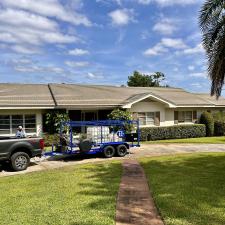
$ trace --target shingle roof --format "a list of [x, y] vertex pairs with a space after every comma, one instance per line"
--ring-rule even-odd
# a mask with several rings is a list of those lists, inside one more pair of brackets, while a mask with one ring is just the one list
[[54, 107], [55, 105], [48, 87], [47, 85], [35, 84], [11, 84], [5, 83], [7, 84], [0, 84], [0, 108], [7, 107]]
[[121, 87], [97, 85], [60, 84], [0, 84], [0, 108], [9, 107], [53, 107], [55, 106], [60, 108], [99, 107], [111, 107], [122, 106], [137, 101], [146, 97], [149, 95], [153, 96], [177, 107], [184, 106], [209, 106], [207, 107], [221, 106], [225, 107], [225, 98], [221, 97], [218, 101], [207, 94], [199, 94], [191, 93], [179, 88], [149, 87]]
[[182, 106], [197, 105], [212, 106], [212, 103], [199, 97], [192, 93], [186, 92], [185, 90], [178, 88], [171, 88], [157, 87], [159, 88], [151, 87], [118, 87], [112, 86], [90, 85], [85, 85], [63, 84], [50, 84], [53, 94], [56, 100], [58, 106], [64, 106], [68, 105], [72, 106], [80, 105], [78, 106], [87, 105], [105, 105], [120, 106], [128, 103], [149, 94], [155, 95], [156, 96], [177, 106], [182, 105]]
[[220, 99], [216, 99], [216, 97], [209, 95], [211, 94], [201, 93], [196, 93], [196, 95], [205, 100], [212, 103], [213, 104], [217, 106], [225, 106], [225, 98], [223, 97], [218, 98]]

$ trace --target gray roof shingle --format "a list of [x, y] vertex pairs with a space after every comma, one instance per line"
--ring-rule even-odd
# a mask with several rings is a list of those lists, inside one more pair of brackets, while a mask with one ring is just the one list
[[62, 84], [11, 84], [8, 83], [4, 84], [0, 84], [0, 108], [9, 107], [54, 107], [65, 108], [94, 107], [111, 107], [122, 106], [134, 102], [147, 96], [152, 95], [176, 106], [210, 106], [221, 106], [225, 107], [225, 100], [224, 96], [217, 100], [207, 94], [199, 94], [191, 93], [179, 88], [149, 87], [121, 87], [97, 85]]
[[37, 84], [7, 84], [9, 83], [3, 84], [4, 83], [0, 84], [0, 107], [50, 107], [54, 107], [55, 105], [48, 87], [47, 85]]
[[150, 87], [118, 87], [112, 86], [90, 85], [85, 85], [63, 84], [50, 84], [53, 94], [56, 100], [58, 106], [74, 105], [94, 105], [92, 104], [101, 105], [109, 105], [120, 106], [128, 103], [144, 96], [148, 94], [152, 94], [156, 96], [177, 106], [182, 105], [200, 105], [198, 106], [205, 105], [210, 106], [214, 105], [210, 102], [184, 90], [179, 88]]

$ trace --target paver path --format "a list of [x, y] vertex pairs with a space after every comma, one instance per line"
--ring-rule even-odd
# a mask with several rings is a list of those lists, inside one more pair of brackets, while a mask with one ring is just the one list
[[123, 174], [121, 182], [117, 200], [116, 213], [116, 225], [162, 225], [164, 224], [161, 219], [154, 204], [153, 200], [150, 193], [149, 188], [145, 174], [143, 169], [137, 161], [133, 159], [129, 160], [123, 160]]

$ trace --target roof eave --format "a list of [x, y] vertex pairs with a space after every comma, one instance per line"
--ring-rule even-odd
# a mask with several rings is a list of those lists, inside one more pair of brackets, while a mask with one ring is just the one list
[[131, 108], [133, 104], [137, 103], [145, 99], [150, 97], [155, 100], [162, 103], [166, 104], [169, 108], [176, 108], [176, 105], [168, 101], [157, 96], [152, 94], [149, 94], [145, 96], [129, 103], [127, 103], [123, 105], [122, 104], [122, 108], [127, 109]]

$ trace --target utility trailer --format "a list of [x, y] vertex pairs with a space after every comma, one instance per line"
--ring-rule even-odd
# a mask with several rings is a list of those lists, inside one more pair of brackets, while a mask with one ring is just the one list
[[[97, 154], [102, 153], [106, 158], [110, 158], [116, 155], [122, 157], [126, 155], [128, 151], [131, 147], [140, 147], [140, 137], [139, 120], [99, 120], [95, 121], [72, 121], [62, 122], [60, 128], [60, 143], [52, 146], [52, 152], [47, 152], [44, 154], [49, 156], [60, 155], [93, 154]], [[128, 132], [127, 130], [132, 130], [132, 132]]]

